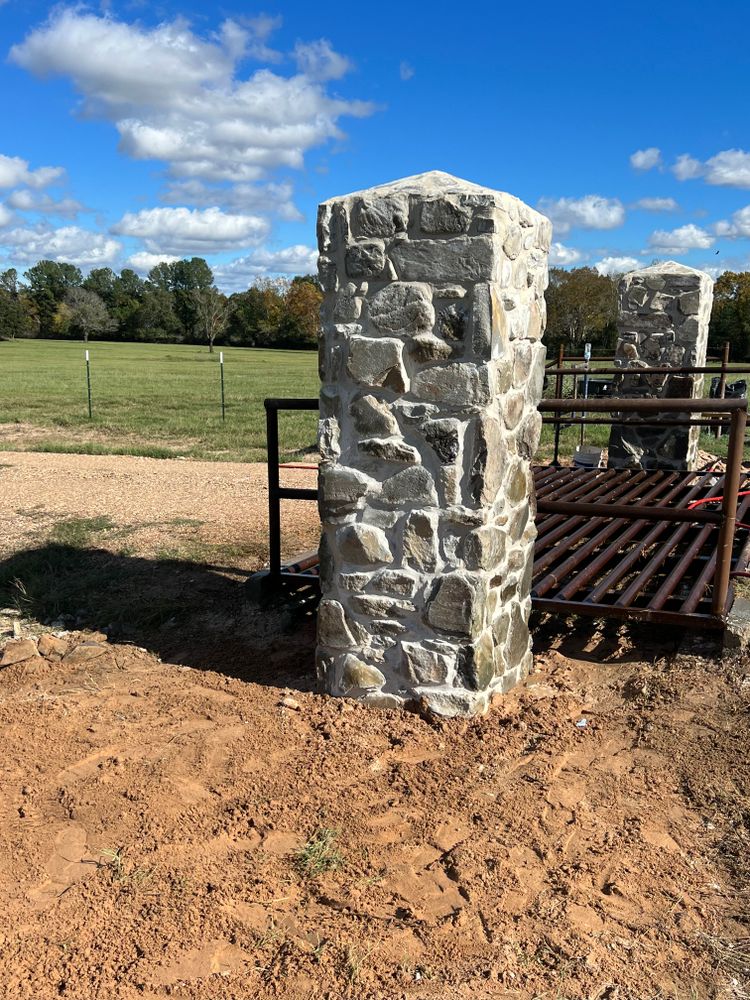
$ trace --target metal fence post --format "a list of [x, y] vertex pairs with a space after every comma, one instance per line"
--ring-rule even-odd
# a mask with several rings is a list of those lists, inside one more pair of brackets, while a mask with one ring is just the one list
[[730, 436], [728, 448], [727, 464], [723, 487], [722, 518], [717, 545], [717, 554], [712, 597], [712, 612], [716, 615], [723, 615], [725, 610], [729, 586], [736, 521], [736, 517], [747, 416], [747, 406], [731, 412]]

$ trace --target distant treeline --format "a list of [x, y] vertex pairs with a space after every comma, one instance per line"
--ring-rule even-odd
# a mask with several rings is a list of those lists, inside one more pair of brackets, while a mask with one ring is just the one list
[[43, 259], [24, 273], [22, 281], [13, 268], [0, 273], [0, 338], [97, 339], [165, 343], [207, 343], [211, 351], [215, 343], [284, 348], [312, 348], [316, 347], [322, 294], [316, 276], [260, 280], [245, 291], [226, 296], [215, 287], [212, 270], [203, 258], [195, 258], [156, 265], [144, 280], [131, 269], [124, 269], [118, 274], [109, 268], [94, 268], [85, 278], [78, 266]]
[[[145, 280], [126, 267], [118, 275], [110, 268], [94, 268], [86, 277], [72, 264], [42, 260], [24, 273], [22, 281], [13, 268], [0, 273], [0, 338], [24, 337], [94, 339], [152, 342], [225, 344], [285, 348], [315, 348], [317, 340], [322, 293], [316, 276], [303, 276], [290, 279], [260, 279], [245, 291], [226, 296], [215, 287], [212, 270], [202, 257], [154, 266]], [[609, 353], [614, 349], [616, 338], [618, 276], [605, 276], [586, 266], [568, 270], [553, 266], [546, 295], [548, 318], [545, 340], [551, 354], [562, 341], [569, 352], [579, 353], [588, 341], [596, 352]], [[730, 341], [732, 360], [750, 360], [750, 272], [725, 272], [716, 280], [708, 348], [717, 353], [725, 341]]]

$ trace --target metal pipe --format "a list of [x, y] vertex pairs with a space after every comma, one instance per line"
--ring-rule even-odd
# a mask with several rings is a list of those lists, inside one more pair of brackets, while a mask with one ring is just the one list
[[279, 400], [266, 399], [264, 404], [266, 409], [267, 443], [268, 512], [269, 536], [269, 577], [274, 585], [279, 585], [281, 574], [281, 535], [279, 489], [279, 453], [278, 418]]
[[[720, 373], [724, 367], [723, 365], [708, 367], [669, 367], [665, 366], [636, 368], [620, 367], [598, 368], [594, 370], [597, 375], [636, 374], [648, 375], [657, 374], [678, 374], [682, 375], [699, 374], [711, 374]], [[750, 373], [750, 364], [727, 364], [725, 369], [727, 373]], [[587, 372], [585, 368], [569, 368], [564, 371], [565, 375], [583, 375]], [[546, 369], [546, 375], [557, 375], [557, 369]]]
[[717, 559], [712, 598], [712, 613], [722, 614], [725, 606], [730, 578], [731, 564], [742, 463], [747, 416], [746, 408], [732, 412], [732, 418], [723, 493], [722, 510], [723, 521], [721, 525], [717, 547]]
[[[564, 342], [560, 342], [558, 349], [558, 370], [556, 375], [555, 392], [556, 398], [561, 398], [563, 391], [563, 379], [562, 370], [564, 366]], [[559, 447], [561, 429], [559, 417], [555, 422], [553, 465], [557, 466], [559, 463]]]
[[640, 399], [628, 398], [590, 398], [583, 403], [579, 400], [555, 399], [542, 400], [537, 407], [540, 412], [574, 412], [579, 409], [588, 412], [674, 412], [697, 413], [731, 413], [735, 411], [747, 409], [747, 400], [743, 398], [715, 399], [644, 398]]
[[[667, 420], [637, 421], [632, 420], [624, 421], [599, 418], [589, 418], [571, 417], [565, 420], [566, 425], [576, 425], [581, 423], [595, 425], [617, 426], [622, 425], [640, 427], [646, 426], [667, 427], [695, 426], [710, 427], [716, 427], [729, 426], [729, 420], [706, 419], [698, 420], [685, 420], [671, 419]], [[542, 420], [543, 424], [558, 424], [562, 422], [556, 417], [549, 417]]]
[[[725, 340], [723, 347], [721, 367], [721, 374], [719, 378], [718, 397], [724, 399], [726, 390], [726, 378], [729, 361], [730, 347], [730, 342]], [[721, 436], [721, 429], [716, 427], [714, 434], [717, 439]]]
[[685, 522], [708, 524], [721, 524], [723, 514], [716, 512], [683, 509], [659, 506], [649, 507], [638, 504], [629, 505], [607, 504], [604, 512], [601, 505], [596, 503], [549, 501], [539, 500], [537, 506], [538, 512], [544, 514], [558, 514], [587, 515], [593, 517], [607, 517], [653, 521]]
[[297, 398], [269, 397], [264, 400], [264, 405], [268, 411], [270, 409], [299, 410], [319, 410], [319, 402], [318, 398]]

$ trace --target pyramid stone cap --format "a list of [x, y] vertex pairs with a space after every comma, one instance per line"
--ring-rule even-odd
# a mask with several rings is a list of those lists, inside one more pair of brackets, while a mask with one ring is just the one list
[[666, 261], [651, 265], [647, 267], [627, 272], [625, 276], [629, 279], [636, 277], [647, 277], [657, 275], [671, 275], [687, 277], [705, 278], [711, 281], [713, 280], [707, 273], [680, 263], [673, 261]]
[[532, 209], [515, 196], [470, 182], [442, 171], [435, 170], [403, 178], [392, 182], [328, 199], [322, 204], [349, 203], [359, 199], [376, 199], [400, 196], [416, 195], [427, 199], [448, 196], [466, 196], [485, 199], [487, 203], [505, 210], [513, 217], [521, 215], [530, 221], [544, 220], [544, 216]]

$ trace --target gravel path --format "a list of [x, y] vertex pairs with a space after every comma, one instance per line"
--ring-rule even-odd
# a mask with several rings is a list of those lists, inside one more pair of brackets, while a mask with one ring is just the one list
[[[28, 545], [30, 540], [62, 518], [108, 517], [118, 526], [162, 531], [174, 519], [189, 519], [200, 523], [200, 539], [213, 544], [258, 544], [263, 548], [267, 534], [267, 491], [265, 464], [224, 463], [166, 460], [126, 456], [98, 456], [0, 451], [0, 551], [7, 553]], [[284, 553], [291, 555], [317, 544], [318, 520], [316, 504], [296, 501], [283, 503]], [[291, 486], [315, 486], [314, 470], [282, 470], [282, 482]]]

